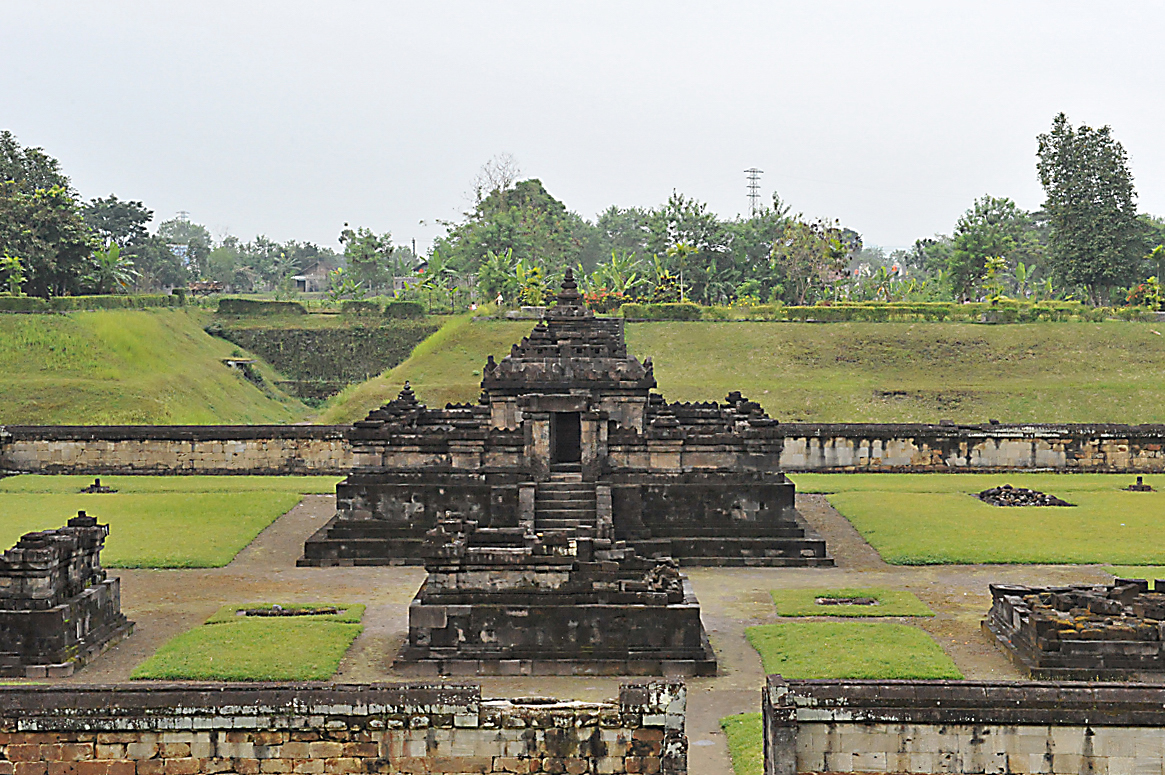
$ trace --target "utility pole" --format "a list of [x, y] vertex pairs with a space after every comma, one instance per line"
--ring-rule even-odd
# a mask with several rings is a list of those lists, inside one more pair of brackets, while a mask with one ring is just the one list
[[759, 187], [760, 177], [764, 171], [754, 167], [745, 170], [747, 182], [748, 196], [750, 203], [750, 215], [755, 216], [760, 198]]

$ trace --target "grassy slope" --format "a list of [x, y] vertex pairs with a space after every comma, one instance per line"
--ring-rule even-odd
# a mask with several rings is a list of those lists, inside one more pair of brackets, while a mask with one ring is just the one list
[[991, 416], [1005, 422], [1165, 422], [1161, 383], [1165, 370], [1165, 341], [1154, 324], [1109, 322], [992, 326], [961, 324], [877, 324], [653, 323], [628, 325], [628, 344], [633, 353], [653, 356], [661, 390], [672, 400], [720, 399], [734, 388], [761, 402], [773, 417], [789, 421], [935, 422], [939, 419], [982, 422]]
[[448, 319], [441, 329], [416, 347], [408, 359], [380, 376], [345, 390], [330, 402], [318, 421], [322, 423], [350, 422], [361, 419], [370, 411], [396, 397], [404, 382], [408, 380], [422, 402], [430, 406], [443, 406], [448, 402], [475, 402], [480, 392], [481, 370], [488, 355], [492, 354], [498, 359], [509, 353], [511, 345], [529, 333], [533, 326], [531, 321], [473, 322], [468, 315]]
[[[201, 310], [119, 310], [70, 313], [66, 315], [0, 315], [0, 424], [160, 424], [283, 423], [304, 420], [309, 411], [304, 405], [271, 388], [263, 391], [226, 367], [220, 360], [240, 352], [231, 344], [208, 335], [202, 330], [210, 316]], [[260, 370], [269, 385], [275, 373], [261, 364]]]
[[[761, 402], [773, 417], [787, 421], [854, 422], [936, 422], [940, 419], [973, 422], [994, 418], [1007, 422], [1165, 422], [1165, 343], [1156, 324], [1107, 322], [992, 326], [941, 323], [933, 324], [636, 323], [627, 325], [628, 350], [640, 357], [652, 356], [661, 391], [671, 400], [720, 400], [733, 389]], [[533, 327], [530, 321], [468, 323], [465, 317], [455, 319], [417, 348], [409, 359], [381, 377], [351, 389], [334, 399], [320, 421], [331, 422], [355, 420], [396, 395], [405, 379], [411, 380], [421, 400], [431, 405], [475, 400], [486, 355], [501, 356]]]
[[761, 713], [747, 713], [720, 718], [720, 725], [726, 734], [735, 775], [763, 775], [763, 726]]
[[[1134, 478], [1126, 475], [1008, 473], [1004, 474], [961, 474], [797, 475], [792, 478], [802, 492], [827, 492], [830, 503], [842, 513], [890, 564], [993, 563], [1109, 563], [1123, 565], [1152, 565], [1165, 561], [1165, 526], [1159, 518], [1165, 508], [1165, 475], [1144, 477], [1158, 492], [1140, 493], [1122, 491]], [[983, 503], [971, 494], [1006, 483], [1051, 493], [1073, 503], [1074, 507], [1005, 508]]]

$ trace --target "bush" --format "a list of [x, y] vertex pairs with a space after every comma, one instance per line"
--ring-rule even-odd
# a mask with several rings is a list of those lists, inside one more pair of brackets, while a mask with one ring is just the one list
[[701, 320], [701, 306], [690, 302], [681, 302], [679, 303], [642, 304], [626, 304], [621, 307], [623, 318], [650, 320]]
[[341, 305], [341, 314], [362, 316], [377, 315], [382, 314], [382, 308], [379, 303], [372, 301], [344, 300]]
[[161, 307], [179, 306], [182, 301], [180, 297], [166, 294], [142, 294], [140, 295], [113, 295], [67, 296], [55, 297], [49, 300], [49, 307], [55, 311], [65, 311], [111, 309], [131, 309]]
[[49, 308], [48, 303], [43, 299], [36, 297], [31, 297], [23, 296], [19, 297], [5, 296], [0, 296], [0, 312], [48, 312]]
[[307, 313], [303, 305], [297, 302], [255, 300], [232, 298], [223, 298], [218, 301], [217, 313], [231, 315], [302, 315]]
[[420, 302], [416, 301], [391, 301], [385, 305], [384, 312], [384, 316], [388, 318], [399, 319], [417, 319], [425, 317], [424, 305]]

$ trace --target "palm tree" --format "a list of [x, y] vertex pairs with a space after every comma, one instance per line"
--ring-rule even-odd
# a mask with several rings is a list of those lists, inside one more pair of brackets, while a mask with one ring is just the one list
[[134, 270], [134, 263], [130, 258], [120, 256], [120, 247], [115, 243], [110, 243], [105, 249], [95, 251], [93, 257], [94, 261], [93, 269], [88, 278], [89, 282], [98, 294], [104, 294], [122, 292], [128, 292], [130, 284], [140, 274]]

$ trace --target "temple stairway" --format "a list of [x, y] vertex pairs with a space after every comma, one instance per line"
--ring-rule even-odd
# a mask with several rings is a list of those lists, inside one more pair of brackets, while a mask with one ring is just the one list
[[596, 495], [594, 482], [583, 482], [581, 473], [557, 473], [551, 473], [550, 480], [538, 482], [535, 494], [535, 531], [564, 530], [574, 533], [584, 530], [594, 534], [596, 527]]

